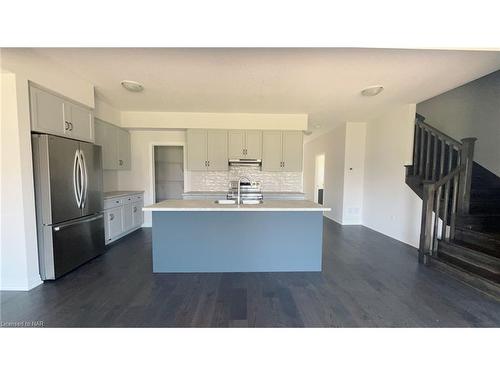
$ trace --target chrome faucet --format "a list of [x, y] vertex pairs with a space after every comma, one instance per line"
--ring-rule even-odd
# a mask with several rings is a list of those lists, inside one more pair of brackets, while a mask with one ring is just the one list
[[252, 182], [249, 178], [245, 176], [241, 176], [238, 181], [237, 198], [237, 204], [240, 205], [241, 203], [241, 186], [240, 188], [241, 182], [242, 180], [246, 180], [250, 183]]

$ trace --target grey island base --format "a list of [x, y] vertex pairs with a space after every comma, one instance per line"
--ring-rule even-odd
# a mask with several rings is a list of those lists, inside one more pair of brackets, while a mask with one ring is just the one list
[[218, 205], [212, 201], [196, 200], [169, 200], [144, 208], [144, 211], [152, 211], [152, 222], [153, 236], [152, 240], [153, 272], [157, 273], [208, 272], [270, 272], [321, 271], [322, 251], [323, 212], [329, 209], [309, 201], [276, 201], [255, 205]]

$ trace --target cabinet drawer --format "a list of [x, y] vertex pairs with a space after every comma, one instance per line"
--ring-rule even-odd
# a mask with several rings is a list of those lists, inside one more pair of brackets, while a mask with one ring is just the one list
[[124, 204], [122, 198], [110, 198], [104, 200], [104, 208], [105, 210], [108, 209], [121, 206]]
[[138, 195], [134, 195], [132, 198], [132, 202], [138, 202], [143, 200], [143, 194], [136, 194]]
[[124, 205], [129, 204], [134, 202], [135, 196], [131, 195], [132, 196], [126, 196], [122, 197], [122, 201]]

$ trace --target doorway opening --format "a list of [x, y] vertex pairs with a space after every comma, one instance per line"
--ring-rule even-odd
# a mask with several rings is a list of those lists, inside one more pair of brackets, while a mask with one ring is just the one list
[[184, 173], [183, 150], [183, 146], [165, 146], [154, 146], [154, 173], [155, 203], [165, 200], [172, 199], [182, 199], [182, 194], [184, 191]]
[[319, 204], [323, 205], [324, 199], [324, 182], [325, 160], [325, 154], [316, 155], [315, 162], [315, 168], [314, 191], [314, 201]]

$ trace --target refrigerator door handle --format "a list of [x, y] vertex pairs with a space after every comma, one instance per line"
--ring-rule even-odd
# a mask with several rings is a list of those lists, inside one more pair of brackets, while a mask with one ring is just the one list
[[82, 151], [78, 150], [78, 174], [79, 180], [78, 178], [79, 184], [79, 202], [80, 200], [79, 208], [83, 208], [83, 204], [84, 196], [83, 197], [84, 191], [84, 170], [83, 161], [81, 156], [81, 152]]
[[60, 230], [74, 225], [77, 224], [94, 221], [99, 219], [103, 217], [104, 216], [102, 213], [93, 216], [89, 218], [87, 218], [83, 220], [80, 219], [72, 221], [68, 223], [54, 227], [54, 231], [60, 231]]
[[88, 186], [88, 175], [86, 162], [84, 152], [80, 150], [80, 154], [82, 165], [82, 174], [83, 178], [82, 189], [82, 194], [81, 208], [84, 208], [86, 204], [87, 200]]
[[75, 153], [73, 165], [73, 183], [75, 198], [78, 207], [81, 208], [81, 202], [79, 180], [79, 174], [80, 176], [79, 168], [80, 164], [79, 159], [79, 150], [77, 149]]

